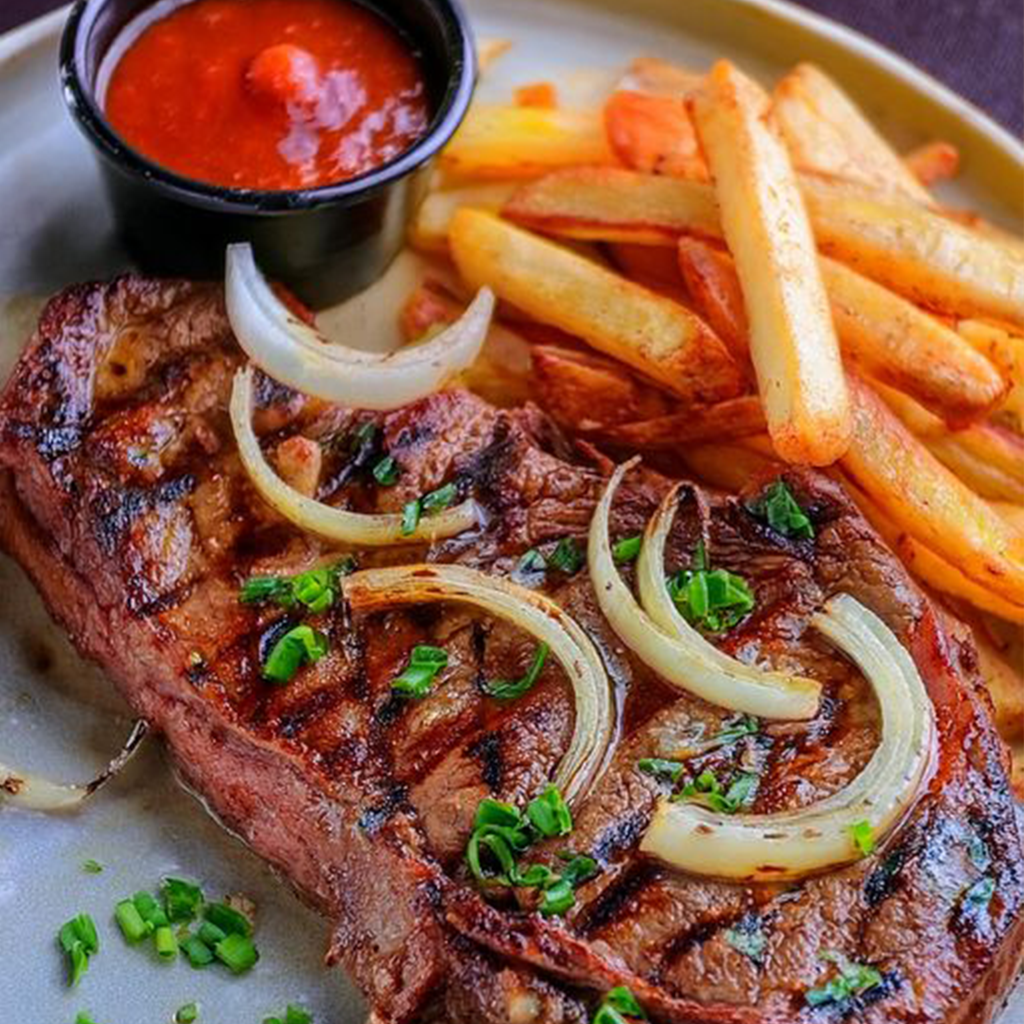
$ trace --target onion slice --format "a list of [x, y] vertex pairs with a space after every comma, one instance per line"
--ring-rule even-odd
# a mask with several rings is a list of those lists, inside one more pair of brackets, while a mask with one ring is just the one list
[[912, 805], [930, 767], [934, 748], [934, 710], [913, 660], [884, 623], [873, 613], [847, 594], [834, 597], [812, 620], [812, 624], [859, 666], [873, 687], [881, 709], [882, 738], [867, 766], [848, 786], [824, 800], [799, 810], [766, 815], [723, 815], [693, 803], [660, 801], [640, 849], [684, 871], [737, 880], [787, 880], [846, 864], [861, 857], [850, 831], [852, 825], [867, 821], [877, 842], [897, 826]]
[[59, 783], [37, 774], [19, 771], [0, 764], [0, 801], [24, 809], [49, 812], [62, 812], [76, 809], [124, 768], [138, 749], [148, 732], [148, 724], [143, 720], [136, 720], [121, 750], [98, 776], [88, 783], [81, 785]]
[[252, 368], [246, 366], [235, 374], [230, 404], [230, 416], [242, 463], [257, 490], [277, 512], [300, 527], [333, 541], [366, 547], [418, 542], [428, 542], [456, 535], [477, 525], [479, 509], [473, 501], [467, 501], [432, 516], [422, 516], [415, 530], [409, 534], [402, 533], [402, 516], [398, 514], [362, 514], [335, 508], [307, 496], [292, 487], [277, 475], [266, 460], [252, 426]]
[[450, 601], [474, 605], [505, 619], [547, 644], [570, 678], [574, 690], [576, 714], [573, 735], [553, 779], [570, 805], [578, 803], [590, 790], [605, 767], [615, 726], [610, 683], [600, 656], [592, 641], [577, 623], [550, 598], [508, 581], [459, 565], [419, 564], [359, 571], [343, 580], [343, 591], [353, 609], [364, 610], [391, 606], [397, 602], [435, 602]]
[[[599, 605], [615, 632], [647, 665], [672, 684], [714, 704], [760, 717], [775, 719], [810, 719], [816, 714], [821, 688], [815, 681], [794, 676], [760, 671], [720, 653], [683, 620], [686, 629], [679, 629], [666, 615], [662, 624], [641, 607], [619, 573], [613, 557], [609, 535], [609, 518], [613, 498], [626, 472], [639, 461], [635, 459], [619, 466], [613, 474], [591, 521], [588, 546], [589, 567]], [[670, 603], [662, 566], [664, 540], [661, 535], [661, 555], [647, 554], [640, 577], [657, 575], [656, 587], [649, 580], [647, 590], [661, 589]], [[655, 526], [654, 536], [667, 531], [666, 516]], [[661, 608], [652, 602], [652, 610]]]
[[226, 308], [233, 331], [248, 356], [269, 375], [307, 395], [355, 408], [382, 410], [394, 409], [432, 393], [474, 362], [486, 338], [495, 302], [492, 291], [483, 287], [461, 317], [428, 342], [384, 354], [366, 352], [330, 342], [314, 328], [300, 320], [279, 299], [257, 266], [249, 243], [229, 244], [226, 259]]

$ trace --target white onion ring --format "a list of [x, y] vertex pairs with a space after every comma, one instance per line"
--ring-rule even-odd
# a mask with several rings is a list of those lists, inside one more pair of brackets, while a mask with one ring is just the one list
[[[638, 460], [634, 459], [619, 466], [613, 474], [592, 518], [588, 544], [589, 567], [599, 605], [617, 635], [651, 668], [669, 682], [710, 702], [736, 711], [773, 719], [810, 719], [816, 714], [821, 687], [816, 681], [778, 673], [768, 673], [752, 668], [722, 654], [687, 625], [686, 630], [668, 628], [656, 621], [640, 605], [620, 576], [613, 557], [609, 535], [609, 518], [612, 501], [624, 475]], [[666, 591], [663, 568], [660, 572], [660, 590]], [[645, 567], [649, 575], [651, 570], [649, 555]]]
[[501, 578], [459, 565], [420, 564], [360, 571], [342, 580], [343, 591], [352, 608], [360, 610], [388, 607], [400, 602], [458, 602], [472, 604], [505, 619], [547, 644], [569, 677], [574, 690], [576, 712], [573, 736], [553, 778], [569, 805], [577, 804], [591, 789], [605, 767], [615, 727], [614, 710], [609, 681], [597, 649], [582, 628], [550, 598]]
[[849, 863], [862, 856], [851, 837], [850, 826], [861, 821], [869, 822], [876, 843], [898, 825], [918, 794], [931, 763], [934, 747], [934, 710], [913, 660], [884, 623], [872, 612], [844, 593], [832, 599], [811, 623], [861, 668], [874, 690], [882, 713], [882, 738], [867, 766], [850, 784], [828, 798], [800, 810], [764, 815], [721, 815], [695, 803], [660, 801], [640, 849], [684, 871], [737, 880], [787, 880]]
[[384, 410], [397, 408], [433, 393], [474, 362], [486, 338], [494, 305], [494, 295], [483, 287], [460, 318], [429, 341], [382, 355], [331, 343], [314, 328], [297, 318], [279, 299], [257, 267], [251, 246], [247, 243], [229, 244], [226, 259], [226, 303], [228, 316], [239, 343], [253, 361], [270, 376], [308, 395], [354, 408]]
[[419, 542], [429, 542], [456, 535], [477, 525], [479, 510], [474, 502], [467, 501], [431, 516], [422, 516], [413, 532], [407, 535], [402, 534], [402, 516], [398, 514], [360, 514], [332, 507], [307, 496], [293, 488], [277, 475], [266, 460], [252, 426], [252, 368], [247, 366], [235, 374], [230, 404], [230, 416], [242, 463], [254, 485], [264, 499], [280, 514], [300, 527], [337, 542], [367, 547]]

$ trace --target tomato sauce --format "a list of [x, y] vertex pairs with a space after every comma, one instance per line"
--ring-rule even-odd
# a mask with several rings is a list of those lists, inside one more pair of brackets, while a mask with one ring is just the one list
[[269, 190], [308, 188], [341, 182], [393, 159], [426, 133], [431, 113], [420, 61], [401, 35], [377, 14], [349, 0], [194, 0], [149, 25], [132, 41], [111, 71], [104, 98], [105, 116], [125, 141], [146, 157], [183, 176], [223, 186]]

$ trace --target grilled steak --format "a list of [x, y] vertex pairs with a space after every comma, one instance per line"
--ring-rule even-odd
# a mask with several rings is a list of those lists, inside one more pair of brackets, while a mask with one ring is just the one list
[[[336, 924], [329, 959], [343, 964], [366, 994], [378, 1022], [445, 1020], [466, 1024], [585, 1022], [603, 991], [625, 983], [658, 1021], [721, 1024], [854, 1019], [872, 1024], [979, 1024], [990, 1019], [1019, 965], [1024, 927], [1023, 825], [1008, 790], [1005, 753], [992, 727], [970, 644], [944, 624], [836, 485], [821, 475], [792, 471], [786, 481], [818, 525], [814, 542], [785, 540], [731, 499], [686, 503], [674, 529], [670, 557], [683, 564], [703, 531], [715, 563], [743, 574], [757, 591], [757, 610], [720, 641], [732, 654], [815, 676], [826, 688], [819, 715], [811, 722], [778, 723], [704, 756], [699, 765], [725, 772], [740, 764], [757, 771], [756, 812], [805, 805], [840, 789], [865, 765], [878, 738], [877, 711], [864, 678], [805, 625], [828, 595], [845, 590], [878, 613], [912, 652], [936, 706], [940, 745], [936, 772], [912, 813], [882, 849], [847, 868], [794, 884], [734, 884], [683, 875], [641, 857], [636, 847], [664, 784], [636, 769], [638, 758], [672, 756], [701, 726], [709, 736], [731, 716], [666, 685], [624, 650], [600, 615], [586, 573], [549, 569], [543, 584], [595, 639], [614, 681], [621, 708], [621, 733], [610, 769], [577, 811], [573, 835], [535, 855], [552, 858], [567, 841], [600, 864], [564, 919], [544, 919], [524, 904], [475, 889], [462, 858], [477, 802], [487, 795], [522, 804], [549, 779], [572, 730], [573, 696], [559, 668], [549, 662], [533, 690], [514, 702], [487, 698], [481, 681], [518, 674], [529, 663], [534, 643], [502, 622], [452, 608], [399, 608], [360, 617], [337, 605], [317, 623], [331, 636], [330, 654], [282, 687], [261, 679], [261, 659], [289, 620], [283, 609], [239, 604], [239, 585], [250, 573], [299, 572], [324, 554], [321, 543], [286, 524], [259, 499], [239, 466], [226, 412], [231, 376], [241, 360], [216, 287], [128, 278], [70, 289], [51, 302], [0, 403], [0, 533], [83, 654], [101, 663], [135, 710], [164, 735], [181, 773], [228, 825]], [[370, 416], [325, 406], [261, 379], [256, 429], [284, 467], [288, 439], [300, 435], [320, 445], [319, 498], [362, 511], [396, 511], [409, 499], [453, 480], [488, 513], [481, 530], [408, 555], [508, 573], [525, 550], [584, 535], [608, 468], [592, 450], [572, 448], [536, 410], [498, 411], [463, 391], [448, 391], [389, 414]], [[450, 661], [427, 700], [396, 700], [389, 685], [416, 642], [445, 646]], [[876, 967], [884, 980], [860, 995], [813, 1009], [803, 996], [832, 972], [824, 950]], [[668, 482], [638, 472], [615, 506], [615, 535], [638, 533]], [[403, 467], [397, 485], [376, 488], [365, 469], [381, 442]], [[966, 898], [985, 877], [995, 881], [990, 900]], [[356, 429], [371, 418], [380, 428], [375, 442]]]

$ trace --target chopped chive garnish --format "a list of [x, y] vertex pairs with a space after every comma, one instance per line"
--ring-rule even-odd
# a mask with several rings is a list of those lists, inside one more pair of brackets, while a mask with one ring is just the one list
[[175, 1024], [192, 1024], [199, 1019], [199, 1009], [197, 1003], [191, 1002], [180, 1007], [175, 1014]]
[[685, 765], [681, 762], [659, 758], [645, 758], [639, 760], [637, 766], [641, 772], [676, 783], [682, 775]]
[[531, 548], [520, 557], [512, 571], [511, 577], [514, 582], [530, 586], [539, 584], [543, 581], [547, 563], [542, 553], [536, 548]]
[[98, 936], [93, 918], [87, 914], [79, 914], [63, 925], [58, 934], [58, 940], [67, 957], [69, 970], [69, 982], [72, 987], [76, 986], [87, 969], [90, 957], [99, 951]]
[[286, 1009], [284, 1024], [312, 1024], [313, 1018], [311, 1014], [303, 1008], [290, 1003]]
[[241, 603], [263, 603], [272, 602], [290, 610], [302, 605], [314, 614], [318, 614], [333, 606], [340, 591], [340, 578], [354, 571], [355, 561], [350, 555], [331, 565], [311, 570], [291, 576], [256, 576], [248, 578], [243, 584], [239, 596]]
[[402, 510], [401, 533], [404, 536], [410, 536], [416, 531], [420, 518], [422, 506], [421, 499], [417, 498], [406, 503]]
[[612, 548], [612, 554], [615, 561], [620, 564], [624, 564], [634, 561], [638, 556], [640, 552], [642, 544], [642, 537], [640, 534], [619, 540]]
[[548, 559], [548, 564], [570, 575], [577, 573], [585, 563], [585, 557], [576, 540], [570, 536], [561, 539]]
[[199, 928], [198, 933], [199, 938], [207, 945], [212, 946], [223, 939], [226, 936], [227, 932], [208, 920], [202, 923]]
[[617, 986], [607, 992], [601, 1004], [593, 1018], [592, 1024], [625, 1024], [629, 1021], [647, 1021], [646, 1015], [630, 989], [625, 986]]
[[712, 771], [703, 771], [693, 780], [687, 783], [671, 800], [697, 803], [723, 814], [734, 814], [749, 805], [758, 782], [758, 775], [751, 773], [741, 773], [732, 781], [726, 791]]
[[691, 624], [711, 633], [723, 632], [739, 623], [755, 607], [755, 598], [752, 590], [742, 577], [723, 569], [709, 570], [703, 543], [699, 542], [696, 549], [693, 567], [679, 571], [667, 580], [669, 592], [678, 610]]
[[251, 938], [237, 933], [230, 933], [214, 947], [215, 956], [234, 974], [242, 974], [251, 969], [259, 959], [259, 955]]
[[324, 657], [328, 650], [328, 639], [323, 633], [307, 625], [303, 624], [292, 628], [277, 640], [268, 657], [262, 671], [263, 677], [270, 681], [283, 684], [290, 682], [301, 666], [314, 663]]
[[86, 859], [82, 865], [82, 869], [85, 873], [94, 874], [99, 874], [104, 870], [103, 865], [93, 859]]
[[483, 688], [485, 693], [490, 696], [499, 699], [506, 700], [518, 698], [528, 692], [536, 682], [542, 670], [549, 652], [548, 644], [541, 642], [537, 647], [530, 666], [525, 674], [517, 680], [513, 681], [504, 680], [485, 683]]
[[201, 968], [210, 964], [214, 959], [213, 951], [207, 943], [199, 936], [194, 935], [185, 939], [181, 944], [181, 949], [193, 968]]
[[166, 913], [170, 922], [181, 922], [195, 919], [203, 902], [203, 895], [199, 886], [178, 878], [169, 877], [164, 880], [161, 890]]
[[771, 528], [784, 536], [800, 539], [814, 539], [814, 527], [808, 515], [801, 507], [784, 481], [778, 480], [769, 486], [762, 496], [749, 504], [747, 508], [750, 513], [766, 521]]
[[146, 923], [150, 932], [161, 926], [165, 926], [170, 923], [166, 913], [155, 898], [148, 892], [140, 891], [133, 896], [132, 900], [141, 917]]
[[398, 481], [401, 471], [398, 463], [392, 456], [388, 455], [380, 459], [373, 467], [372, 474], [376, 482], [382, 486], [392, 486]]
[[569, 834], [573, 827], [571, 814], [557, 786], [549, 784], [541, 794], [529, 802], [526, 811], [527, 818], [543, 837], [563, 836]]
[[870, 822], [866, 820], [862, 820], [848, 826], [853, 842], [863, 857], [870, 856], [876, 847], [873, 828]]
[[76, 1014], [75, 1024], [97, 1024], [95, 1022], [89, 1013], [83, 1011]]
[[422, 499], [421, 503], [422, 515], [431, 516], [451, 506], [457, 497], [457, 486], [453, 483], [449, 483], [427, 494]]
[[823, 952], [821, 958], [836, 963], [839, 969], [839, 974], [824, 985], [810, 989], [805, 994], [805, 1002], [810, 1006], [815, 1007], [827, 1004], [839, 1004], [883, 983], [883, 977], [877, 969], [871, 966], [851, 962], [840, 954], [831, 952]]
[[154, 935], [154, 941], [157, 954], [161, 959], [168, 960], [176, 958], [178, 951], [178, 942], [173, 930], [169, 925], [164, 925], [156, 928]]
[[[250, 937], [253, 931], [252, 924], [248, 917], [225, 903], [211, 903], [206, 906], [204, 912], [206, 922], [221, 930], [227, 936], [233, 934]], [[200, 935], [205, 937], [201, 926]]]
[[444, 649], [427, 645], [416, 645], [411, 652], [408, 664], [399, 675], [392, 680], [391, 687], [393, 692], [403, 697], [422, 698], [428, 694], [438, 673], [448, 665], [448, 655]]
[[118, 903], [115, 909], [115, 919], [126, 941], [130, 944], [136, 944], [150, 934], [152, 930], [147, 924], [131, 899], [125, 899]]

